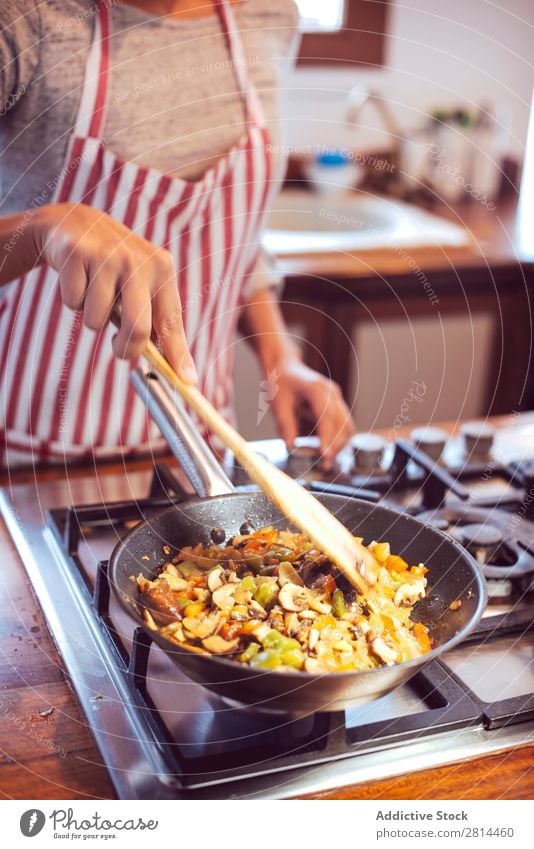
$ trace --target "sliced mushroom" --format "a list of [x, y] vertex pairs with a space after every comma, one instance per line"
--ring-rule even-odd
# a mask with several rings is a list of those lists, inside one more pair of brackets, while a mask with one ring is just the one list
[[185, 579], [181, 577], [177, 577], [173, 574], [166, 571], [161, 576], [167, 583], [171, 590], [176, 591], [181, 591], [190, 589], [190, 585]]
[[157, 626], [149, 610], [146, 607], [143, 611], [143, 617], [147, 626], [152, 630], [158, 630]]
[[305, 645], [308, 643], [311, 630], [309, 624], [302, 624], [295, 636], [298, 641], [303, 645]]
[[286, 612], [284, 615], [284, 621], [285, 627], [289, 635], [292, 636], [297, 633], [299, 629], [300, 623], [298, 615], [294, 612]]
[[269, 620], [272, 628], [278, 631], [283, 632], [284, 628], [285, 628], [285, 624], [282, 612], [281, 611], [274, 614], [270, 613]]
[[236, 589], [236, 585], [229, 583], [220, 587], [213, 592], [212, 599], [213, 603], [222, 610], [228, 612], [234, 607], [234, 596]]
[[203, 647], [213, 654], [224, 654], [236, 651], [239, 645], [239, 639], [228, 641], [219, 636], [215, 635], [202, 640]]
[[208, 655], [210, 653], [209, 652], [199, 646], [191, 644], [192, 643], [185, 643], [182, 647], [193, 653], [204, 655]]
[[310, 592], [308, 602], [310, 608], [318, 613], [325, 615], [332, 613], [332, 605], [324, 601], [319, 597], [312, 592]]
[[268, 615], [267, 611], [257, 602], [253, 598], [250, 603], [249, 608], [251, 614], [254, 618], [263, 619], [267, 619]]
[[240, 583], [237, 588], [235, 594], [235, 599], [236, 603], [245, 605], [250, 603], [252, 599], [252, 591], [244, 589]]
[[315, 628], [312, 627], [310, 630], [308, 648], [311, 652], [315, 649], [319, 640], [319, 631]]
[[221, 566], [217, 566], [209, 572], [207, 579], [208, 587], [212, 594], [216, 590], [223, 586], [224, 580], [224, 571]]
[[413, 605], [425, 596], [425, 579], [421, 578], [407, 582], [401, 585], [397, 590], [394, 597], [394, 603], [399, 607], [408, 607]]
[[318, 614], [312, 610], [308, 609], [306, 609], [298, 613], [300, 619], [313, 621], [314, 620], [318, 618]]
[[298, 612], [304, 610], [308, 605], [308, 594], [305, 588], [292, 583], [286, 583], [281, 589], [279, 595], [279, 602], [286, 611]]
[[382, 637], [375, 637], [371, 643], [371, 648], [374, 654], [387, 665], [392, 665], [398, 660], [398, 654], [396, 651], [386, 644]]
[[287, 583], [291, 583], [300, 586], [304, 586], [303, 580], [293, 566], [289, 561], [283, 561], [279, 564], [278, 571], [278, 579], [281, 587]]
[[232, 609], [230, 615], [231, 620], [238, 621], [246, 621], [248, 618], [248, 608], [244, 605], [235, 605]]
[[181, 622], [174, 622], [162, 629], [161, 633], [169, 639], [175, 642], [180, 643], [185, 642], [186, 638], [184, 634], [183, 628]]
[[183, 621], [184, 628], [193, 636], [198, 639], [203, 639], [212, 635], [216, 630], [220, 621], [220, 615], [217, 613], [213, 613], [202, 618], [192, 617], [186, 617]]

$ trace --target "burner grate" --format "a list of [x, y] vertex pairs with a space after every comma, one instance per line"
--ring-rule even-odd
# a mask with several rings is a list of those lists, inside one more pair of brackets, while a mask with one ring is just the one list
[[[166, 773], [183, 788], [194, 789], [277, 771], [289, 770], [347, 757], [445, 731], [482, 724], [481, 708], [452, 672], [438, 660], [430, 664], [406, 685], [420, 703], [419, 710], [410, 714], [392, 715], [378, 721], [358, 720], [358, 709], [350, 712], [350, 718], [344, 714], [324, 714], [283, 721], [285, 733], [280, 735], [281, 718], [247, 717], [240, 707], [230, 707], [215, 698], [214, 712], [225, 729], [244, 727], [243, 740], [221, 751], [215, 741], [208, 738], [176, 742], [151, 694], [148, 668], [151, 652], [160, 650], [140, 627], [135, 630], [130, 652], [126, 647], [110, 614], [111, 595], [106, 561], [99, 563], [92, 595], [92, 604], [103, 637], [101, 644], [104, 663], [113, 662], [123, 677], [129, 694], [128, 707], [160, 753], [166, 766]], [[169, 504], [169, 499], [178, 502], [185, 496], [168, 470], [157, 467], [150, 490], [155, 496], [145, 500], [81, 506], [51, 510], [49, 516], [50, 525], [63, 549], [66, 563], [71, 570], [84, 577], [78, 549], [85, 532], [96, 526], [138, 520]]]
[[[130, 525], [189, 497], [168, 467], [159, 464], [138, 489], [143, 498], [129, 500], [130, 486], [104, 492], [104, 503], [54, 507], [69, 500], [65, 495], [50, 502], [46, 529], [33, 515], [23, 486], [12, 501], [2, 492], [0, 506], [26, 566], [77, 691], [82, 706], [119, 794], [123, 798], [177, 798], [189, 795], [224, 797], [250, 793], [250, 786], [276, 788], [290, 779], [267, 776], [277, 773], [299, 776], [298, 769], [336, 762], [359, 778], [373, 757], [386, 764], [400, 757], [403, 770], [421, 741], [431, 737], [428, 747], [442, 750], [442, 763], [453, 760], [455, 731], [476, 729], [476, 734], [462, 736], [487, 747], [499, 732], [491, 730], [513, 726], [521, 734], [521, 723], [534, 718], [534, 693], [488, 702], [478, 696], [469, 685], [469, 679], [452, 665], [452, 658], [432, 662], [397, 691], [368, 705], [345, 712], [296, 718], [264, 717], [223, 701], [187, 680], [175, 684], [181, 675], [143, 629], [125, 628], [110, 590], [106, 559], [118, 535]], [[388, 493], [393, 499], [412, 485], [415, 465], [425, 508], [439, 514], [451, 508], [446, 499], [452, 490], [462, 510], [473, 508], [461, 484], [451, 485], [451, 479], [422, 453], [400, 446], [395, 467], [401, 483]], [[534, 631], [534, 621], [529, 609], [486, 618], [466, 642], [466, 654], [501, 637], [517, 639]], [[379, 501], [383, 490], [367, 478], [363, 492], [349, 480], [342, 494]], [[161, 698], [161, 664], [165, 662], [172, 705], [183, 712], [179, 722]], [[315, 490], [340, 487], [339, 481], [310, 482]], [[525, 533], [517, 541], [523, 552], [534, 555]], [[94, 699], [99, 692], [105, 693], [95, 713]], [[421, 516], [421, 508], [409, 505], [408, 511]], [[87, 549], [91, 549], [93, 564], [87, 565]], [[100, 497], [100, 490], [94, 486], [92, 499]], [[38, 548], [44, 538], [48, 555]], [[188, 692], [188, 704], [177, 703]]]

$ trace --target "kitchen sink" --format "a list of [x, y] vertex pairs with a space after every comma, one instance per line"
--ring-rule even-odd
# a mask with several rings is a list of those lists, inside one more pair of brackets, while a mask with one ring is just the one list
[[269, 252], [276, 254], [327, 252], [342, 250], [368, 250], [434, 246], [464, 246], [470, 244], [470, 237], [463, 228], [437, 216], [414, 206], [394, 199], [353, 191], [332, 195], [323, 195], [303, 190], [284, 190], [275, 199], [263, 238], [264, 245]]

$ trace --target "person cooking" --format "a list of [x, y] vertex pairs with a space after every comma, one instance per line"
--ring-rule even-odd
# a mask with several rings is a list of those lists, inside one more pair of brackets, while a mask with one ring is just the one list
[[[306, 407], [312, 412], [325, 459], [329, 463], [354, 430], [338, 386], [306, 366], [283, 322], [270, 263], [260, 248], [261, 227], [283, 177], [284, 162], [271, 151], [279, 149], [276, 82], [282, 62], [294, 52], [298, 14], [292, 0], [53, 0], [4, 0], [0, 9], [0, 195], [0, 442], [3, 466], [91, 457], [104, 458], [161, 450], [165, 444], [128, 381], [128, 372], [151, 336], [184, 381], [195, 382], [227, 419], [232, 417], [233, 344], [240, 321], [274, 387], [272, 405], [282, 437], [291, 444], [298, 432], [299, 413]], [[119, 331], [108, 320], [116, 300], [122, 308]]]

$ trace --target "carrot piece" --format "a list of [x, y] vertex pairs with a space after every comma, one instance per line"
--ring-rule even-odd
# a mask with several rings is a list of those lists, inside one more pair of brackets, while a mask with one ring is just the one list
[[242, 623], [237, 621], [228, 621], [223, 624], [220, 631], [220, 635], [225, 639], [229, 641], [241, 635], [242, 631]]
[[413, 633], [417, 640], [422, 652], [426, 653], [430, 651], [432, 646], [431, 643], [427, 628], [421, 623], [415, 623], [413, 627]]
[[395, 571], [399, 573], [405, 571], [409, 569], [409, 564], [401, 557], [397, 555], [389, 555], [385, 561], [386, 568], [390, 571]]

